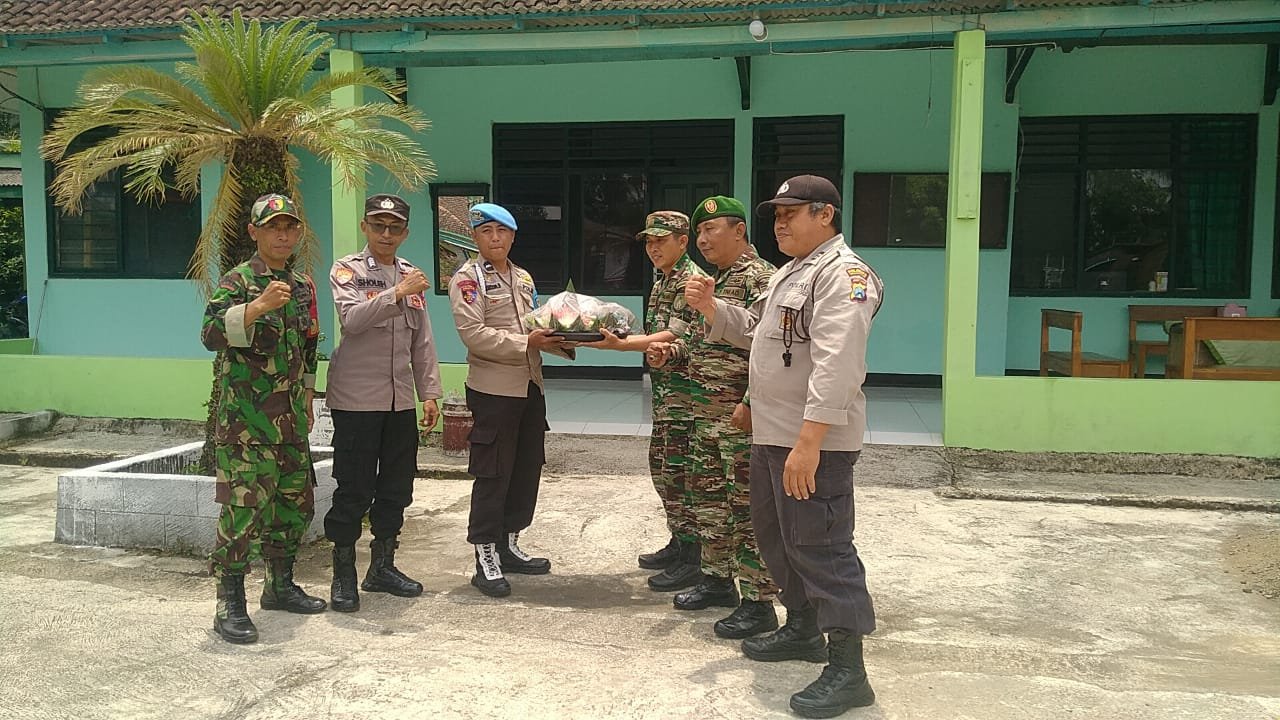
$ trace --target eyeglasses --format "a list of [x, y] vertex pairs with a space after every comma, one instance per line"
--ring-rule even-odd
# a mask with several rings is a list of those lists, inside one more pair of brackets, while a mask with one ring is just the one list
[[385, 224], [377, 222], [366, 222], [367, 228], [375, 235], [379, 236], [385, 234], [389, 234], [392, 236], [398, 236], [407, 231], [407, 224]]

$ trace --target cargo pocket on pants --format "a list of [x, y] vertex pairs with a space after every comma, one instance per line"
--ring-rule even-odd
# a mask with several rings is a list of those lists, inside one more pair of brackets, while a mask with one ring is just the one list
[[499, 476], [497, 428], [489, 426], [475, 425], [470, 432], [468, 438], [470, 445], [468, 467], [468, 473], [478, 478], [482, 477], [491, 478]]
[[792, 520], [791, 539], [793, 544], [799, 546], [826, 546], [850, 540], [853, 529], [852, 493], [832, 496], [812, 496], [807, 500], [784, 500], [791, 505]]

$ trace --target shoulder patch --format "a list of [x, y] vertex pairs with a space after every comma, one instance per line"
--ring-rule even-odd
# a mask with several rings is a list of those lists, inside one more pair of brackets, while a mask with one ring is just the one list
[[463, 301], [469, 304], [473, 304], [478, 300], [479, 294], [479, 287], [475, 280], [469, 278], [465, 278], [458, 281], [457, 285], [462, 297]]
[[341, 265], [334, 268], [332, 274], [333, 278], [340, 284], [346, 284], [350, 283], [355, 273], [348, 267]]

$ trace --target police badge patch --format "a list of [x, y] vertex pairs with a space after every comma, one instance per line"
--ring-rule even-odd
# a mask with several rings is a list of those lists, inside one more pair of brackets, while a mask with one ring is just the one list
[[407, 297], [409, 306], [415, 309], [422, 309], [425, 307], [423, 298], [421, 294], [414, 294]]
[[340, 284], [349, 284], [355, 273], [349, 268], [343, 266], [334, 270], [333, 275], [334, 279]]
[[464, 301], [468, 304], [473, 304], [478, 300], [479, 294], [478, 284], [474, 280], [468, 279], [459, 280], [458, 287]]

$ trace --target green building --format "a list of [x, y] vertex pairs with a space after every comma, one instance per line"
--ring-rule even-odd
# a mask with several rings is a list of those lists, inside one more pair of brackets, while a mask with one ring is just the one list
[[[1280, 4], [1269, 0], [1198, 2], [1067, 0], [929, 2], [652, 0], [419, 3], [413, 17], [391, 17], [322, 0], [265, 2], [249, 12], [270, 21], [298, 12], [338, 38], [329, 67], [376, 66], [405, 78], [408, 96], [434, 123], [422, 140], [439, 167], [438, 183], [406, 196], [415, 209], [411, 238], [401, 252], [439, 283], [466, 248], [454, 216], [470, 198], [484, 197], [514, 208], [522, 224], [513, 258], [533, 272], [543, 296], [573, 284], [640, 310], [650, 274], [633, 234], [652, 208], [690, 209], [701, 197], [720, 192], [758, 203], [790, 175], [811, 172], [835, 179], [846, 200], [843, 230], [888, 285], [869, 355], [870, 372], [889, 380], [944, 383], [944, 444], [984, 448], [1280, 455], [1280, 382], [1037, 378], [1043, 307], [1083, 311], [1085, 350], [1125, 357], [1128, 304], [1243, 304], [1251, 315], [1275, 317], [1280, 306], [1280, 234], [1277, 230], [1280, 52]], [[85, 71], [107, 63], [148, 63], [165, 69], [186, 56], [176, 32], [185, 10], [104, 2], [90, 16], [72, 0], [20, 0], [0, 6], [0, 62], [8, 110], [20, 113], [32, 340], [0, 354], [0, 410], [53, 409], [87, 415], [201, 417], [208, 388], [208, 356], [197, 340], [200, 299], [182, 275], [203, 213], [202, 202], [140, 207], [110, 182], [99, 183], [84, 216], [64, 217], [48, 203], [49, 170], [36, 153], [46, 122], [73, 101]], [[360, 193], [336, 188], [327, 166], [305, 157], [303, 195], [311, 224], [329, 244], [320, 275], [334, 256], [357, 250]], [[429, 304], [447, 381], [460, 384], [465, 352], [454, 331], [445, 296]], [[573, 372], [639, 376], [639, 356], [583, 350]], [[750, 235], [766, 257], [779, 258], [768, 225], [753, 221]], [[366, 190], [400, 192], [384, 177], [371, 176]], [[323, 308], [322, 325], [334, 337], [332, 307]], [[218, 181], [210, 168], [205, 196]]]

